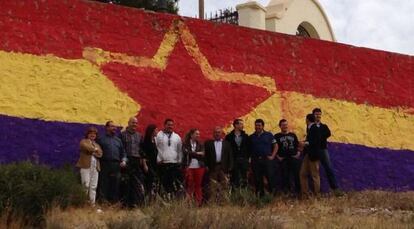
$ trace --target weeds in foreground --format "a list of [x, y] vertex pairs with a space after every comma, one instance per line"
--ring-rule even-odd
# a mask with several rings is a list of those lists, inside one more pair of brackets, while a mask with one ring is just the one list
[[[46, 216], [46, 228], [162, 228], [275, 228], [411, 228], [414, 223], [414, 192], [399, 193], [375, 191], [349, 193], [341, 198], [331, 197], [305, 200], [301, 201], [283, 196], [276, 197], [268, 203], [255, 204], [255, 198], [247, 194], [239, 194], [245, 197], [235, 196], [229, 202], [219, 206], [214, 204], [197, 207], [192, 203], [187, 201], [175, 201], [167, 202], [159, 200], [148, 206], [139, 209], [125, 210], [114, 207], [103, 208], [103, 213], [98, 213], [92, 208], [73, 208], [66, 210], [55, 209]], [[242, 202], [233, 202], [237, 200]]]
[[372, 191], [348, 193], [341, 198], [327, 197], [304, 200], [300, 201], [296, 199], [281, 195], [276, 197], [266, 196], [259, 198], [250, 189], [233, 190], [228, 201], [219, 205], [209, 204], [199, 207], [187, 200], [165, 201], [159, 197], [142, 208], [129, 210], [123, 209], [119, 206], [101, 206], [103, 212], [99, 213], [96, 208], [85, 206], [86, 198], [77, 178], [71, 169], [51, 170], [47, 167], [22, 163], [0, 166], [0, 227], [5, 225], [9, 228], [20, 228], [30, 226], [40, 226], [48, 228], [132, 228], [237, 228], [411, 228], [414, 223], [414, 192], [399, 193], [379, 191]]

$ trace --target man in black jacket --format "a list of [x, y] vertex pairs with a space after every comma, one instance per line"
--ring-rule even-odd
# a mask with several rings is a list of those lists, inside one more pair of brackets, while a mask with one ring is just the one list
[[231, 173], [231, 183], [233, 188], [247, 188], [247, 173], [249, 168], [249, 164], [248, 160], [249, 156], [249, 138], [243, 129], [244, 129], [244, 125], [243, 120], [239, 119], [235, 119], [233, 122], [234, 129], [224, 138], [231, 144], [233, 155], [234, 160], [234, 164], [233, 169]]
[[224, 133], [222, 127], [215, 127], [213, 134], [213, 139], [205, 142], [205, 159], [206, 165], [208, 169], [209, 180], [210, 194], [210, 201], [218, 203], [221, 203], [229, 198], [229, 175], [233, 167], [233, 160], [232, 151], [230, 143], [223, 139]]
[[339, 188], [334, 171], [330, 158], [327, 147], [327, 139], [331, 136], [331, 132], [329, 128], [326, 124], [322, 123], [321, 122], [322, 110], [319, 108], [315, 108], [312, 112], [315, 117], [315, 121], [316, 125], [320, 130], [321, 136], [321, 149], [322, 149], [321, 153], [320, 162], [325, 171], [330, 187], [334, 192], [337, 195], [342, 195], [342, 193]]
[[312, 179], [314, 187], [314, 194], [319, 196], [320, 190], [319, 162], [321, 153], [321, 136], [319, 128], [315, 125], [315, 118], [313, 114], [309, 114], [306, 116], [307, 132], [306, 140], [305, 142], [304, 157], [302, 165], [300, 172], [300, 177], [302, 198], [307, 197], [309, 191], [308, 176], [310, 175]]

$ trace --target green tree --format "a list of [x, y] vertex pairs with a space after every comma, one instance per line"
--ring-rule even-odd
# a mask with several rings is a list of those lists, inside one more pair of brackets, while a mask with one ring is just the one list
[[99, 0], [102, 2], [112, 3], [130, 7], [139, 8], [143, 8], [149, 10], [160, 12], [164, 11], [170, 13], [177, 14], [178, 10], [178, 0]]

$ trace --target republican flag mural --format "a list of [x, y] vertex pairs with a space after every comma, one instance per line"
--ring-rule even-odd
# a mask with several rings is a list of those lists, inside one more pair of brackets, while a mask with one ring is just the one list
[[220, 125], [230, 129], [233, 118], [245, 119], [247, 132], [252, 133], [254, 119], [259, 118], [265, 119], [267, 131], [277, 132], [278, 119], [284, 118], [288, 120], [293, 131], [303, 140], [305, 131], [304, 117], [315, 107], [323, 108], [323, 121], [329, 125], [333, 134], [330, 140], [329, 149], [340, 184], [347, 190], [377, 189], [414, 190], [414, 57], [262, 31], [161, 14], [149, 13], [141, 10], [88, 1], [76, 0], [64, 1], [37, 0], [33, 1], [0, 1], [0, 121], [1, 125], [0, 146], [0, 163], [26, 160], [36, 155], [42, 163], [57, 165], [74, 162], [78, 155], [78, 143], [88, 125], [102, 126], [108, 119], [124, 126], [130, 116], [138, 117], [140, 130], [153, 123], [161, 127], [164, 118], [174, 118], [177, 132], [182, 135], [191, 128], [198, 127], [204, 139], [209, 138], [214, 126]]

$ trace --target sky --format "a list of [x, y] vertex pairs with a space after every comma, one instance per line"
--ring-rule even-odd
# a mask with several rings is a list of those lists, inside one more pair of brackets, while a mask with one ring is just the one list
[[[414, 0], [319, 0], [328, 16], [338, 42], [349, 44], [356, 46], [365, 47], [411, 55], [414, 55], [414, 15]], [[249, 0], [205, 0], [205, 13], [215, 12], [215, 10], [234, 7], [238, 4], [247, 2]], [[194, 17], [198, 14], [198, 0], [179, 0], [180, 15]], [[269, 3], [269, 0], [255, 0], [265, 6]]]

